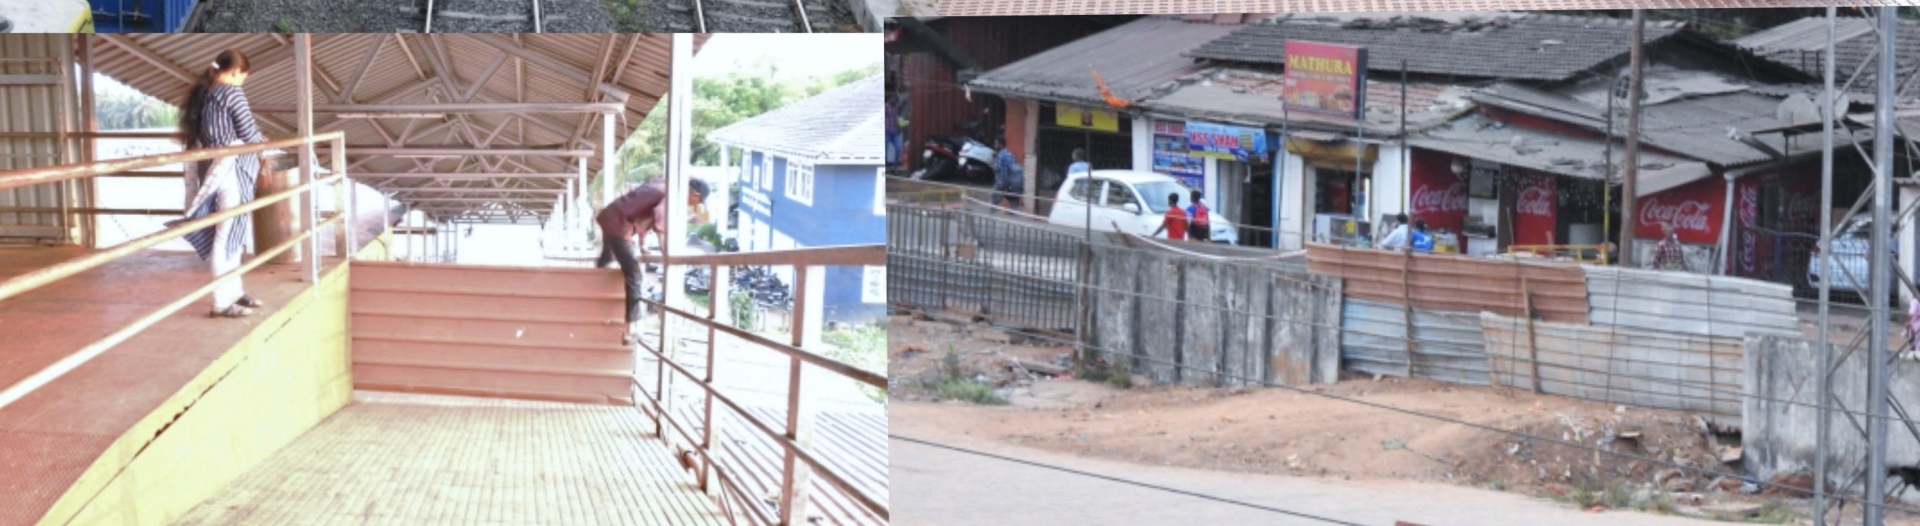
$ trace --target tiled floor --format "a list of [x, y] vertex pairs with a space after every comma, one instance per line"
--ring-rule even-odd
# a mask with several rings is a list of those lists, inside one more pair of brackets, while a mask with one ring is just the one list
[[354, 403], [305, 434], [177, 521], [182, 525], [247, 524], [570, 524], [719, 524], [725, 521], [661, 442], [642, 435], [645, 421], [636, 408], [370, 392], [357, 392]]

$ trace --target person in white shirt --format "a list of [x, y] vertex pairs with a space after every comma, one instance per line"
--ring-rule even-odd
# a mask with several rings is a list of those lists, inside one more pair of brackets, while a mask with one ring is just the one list
[[1383, 238], [1377, 243], [1376, 248], [1391, 250], [1405, 250], [1410, 247], [1409, 238], [1408, 216], [1403, 213], [1394, 215], [1395, 225], [1388, 235]]

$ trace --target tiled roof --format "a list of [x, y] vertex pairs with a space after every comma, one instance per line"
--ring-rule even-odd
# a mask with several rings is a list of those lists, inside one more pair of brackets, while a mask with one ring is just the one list
[[[1792, 22], [1739, 39], [1735, 44], [1775, 62], [1804, 71], [1818, 78], [1823, 74], [1825, 50], [1827, 39], [1827, 25], [1825, 17], [1809, 17]], [[1874, 91], [1877, 64], [1861, 64], [1876, 57], [1877, 38], [1871, 18], [1836, 17], [1835, 57], [1837, 86], [1845, 85], [1857, 69], [1860, 73], [1849, 92], [1869, 95], [1866, 99], [1854, 99], [1869, 102]], [[1920, 69], [1920, 22], [1901, 20], [1898, 26], [1896, 45], [1897, 72], [1904, 89], [1900, 99], [1911, 100], [1920, 96], [1920, 90], [1907, 81]]]
[[1037, 54], [986, 73], [967, 85], [974, 90], [1003, 95], [1100, 105], [1105, 103], [1091, 75], [1095, 70], [1118, 97], [1135, 101], [1154, 89], [1200, 68], [1182, 53], [1231, 32], [1234, 26], [1186, 21], [1176, 17], [1147, 17]]
[[[1501, 79], [1560, 81], [1628, 53], [1632, 22], [1623, 19], [1532, 14], [1503, 16], [1464, 27], [1458, 24], [1413, 25], [1393, 23], [1384, 29], [1296, 17], [1247, 26], [1191, 52], [1193, 57], [1246, 63], [1283, 64], [1286, 41], [1297, 40], [1364, 46], [1368, 49], [1370, 71], [1398, 71], [1404, 59], [1408, 71], [1415, 73]], [[1647, 42], [1657, 42], [1682, 31], [1682, 25], [1670, 22], [1648, 22], [1644, 37]]]
[[795, 102], [758, 116], [709, 132], [709, 140], [738, 147], [769, 151], [791, 157], [821, 161], [879, 162], [884, 155], [884, 114], [882, 77], [876, 75], [833, 89], [810, 98]]
[[[1028, 16], [1051, 15], [1223, 13], [1264, 12], [1309, 13], [1338, 13], [1390, 11], [1448, 11], [1485, 9], [1491, 6], [1512, 10], [1615, 10], [1627, 7], [1650, 9], [1749, 8], [1826, 7], [1834, 2], [1823, 0], [1637, 0], [1630, 2], [1618, 0], [1243, 0], [938, 0], [929, 7], [909, 7], [906, 15], [981, 16]], [[1905, 6], [1912, 0], [1852, 0], [1847, 4], [1867, 6]]]

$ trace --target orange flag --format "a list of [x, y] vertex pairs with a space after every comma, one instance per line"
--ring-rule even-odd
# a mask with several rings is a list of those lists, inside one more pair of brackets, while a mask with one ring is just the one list
[[1131, 106], [1131, 102], [1116, 96], [1108, 87], [1100, 76], [1090, 65], [1089, 69], [1107, 105], [1116, 108], [1126, 108]]

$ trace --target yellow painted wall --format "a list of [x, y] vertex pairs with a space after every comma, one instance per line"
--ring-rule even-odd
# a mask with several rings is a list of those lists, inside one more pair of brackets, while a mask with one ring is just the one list
[[[257, 329], [129, 431], [104, 453], [39, 522], [44, 525], [167, 525], [352, 400], [347, 302], [348, 267], [341, 265], [322, 277], [319, 296], [303, 292], [260, 324]], [[158, 438], [148, 442], [175, 414], [181, 415]]]

